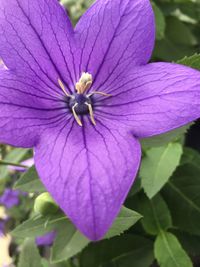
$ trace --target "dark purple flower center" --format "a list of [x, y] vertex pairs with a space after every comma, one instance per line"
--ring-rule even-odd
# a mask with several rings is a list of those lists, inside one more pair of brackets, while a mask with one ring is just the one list
[[88, 94], [85, 93], [91, 88], [92, 84], [92, 75], [89, 73], [84, 72], [81, 77], [79, 81], [76, 83], [75, 87], [77, 92], [75, 92], [72, 94], [70, 94], [66, 91], [65, 86], [62, 81], [58, 78], [58, 83], [65, 95], [70, 100], [66, 101], [69, 103], [69, 107], [75, 119], [79, 126], [83, 126], [80, 117], [79, 119], [79, 115], [90, 115], [91, 122], [95, 125], [97, 125], [96, 124], [93, 111], [94, 105], [93, 101], [92, 96], [96, 94], [109, 97], [110, 95], [103, 92], [95, 91], [93, 91]]
[[72, 112], [72, 108], [76, 105], [74, 104], [77, 104], [75, 108], [76, 113], [79, 115], [85, 115], [89, 114], [89, 111], [88, 104], [91, 104], [93, 106], [91, 97], [88, 96], [83, 94], [74, 93], [70, 99], [69, 102], [69, 106]]

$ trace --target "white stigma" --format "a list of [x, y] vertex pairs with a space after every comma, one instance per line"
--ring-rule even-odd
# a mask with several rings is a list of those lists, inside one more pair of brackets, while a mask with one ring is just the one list
[[78, 83], [76, 83], [76, 89], [78, 94], [83, 94], [91, 87], [93, 80], [93, 78], [91, 74], [87, 72], [83, 72], [80, 79]]

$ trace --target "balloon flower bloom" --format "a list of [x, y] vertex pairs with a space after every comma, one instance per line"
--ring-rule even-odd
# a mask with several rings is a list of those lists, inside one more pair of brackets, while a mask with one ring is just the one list
[[141, 158], [140, 138], [148, 137], [169, 131], [197, 119], [200, 115], [200, 73], [190, 68], [170, 63], [148, 63], [154, 46], [155, 28], [153, 11], [149, 0], [97, 0], [73, 28], [65, 11], [57, 0], [0, 0], [0, 56], [6, 66], [0, 70], [0, 142], [19, 147], [34, 148], [34, 161], [40, 178], [59, 206], [83, 234], [92, 240], [100, 240], [112, 224], [119, 211], [136, 176]]

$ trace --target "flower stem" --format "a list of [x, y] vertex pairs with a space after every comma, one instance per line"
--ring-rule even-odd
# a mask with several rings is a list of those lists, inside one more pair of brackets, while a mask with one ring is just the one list
[[28, 168], [28, 167], [19, 163], [8, 162], [6, 161], [0, 160], [0, 165], [8, 165], [16, 167]]

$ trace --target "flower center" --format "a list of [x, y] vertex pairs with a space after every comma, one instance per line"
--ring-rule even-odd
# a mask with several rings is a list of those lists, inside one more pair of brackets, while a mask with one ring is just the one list
[[69, 106], [71, 110], [75, 105], [75, 110], [78, 115], [85, 115], [89, 114], [89, 112], [88, 105], [92, 105], [92, 102], [90, 97], [88, 96], [87, 95], [74, 93], [70, 99], [69, 102]]
[[76, 88], [76, 92], [71, 95], [67, 92], [64, 85], [60, 79], [58, 79], [58, 81], [59, 85], [67, 97], [69, 97], [69, 106], [73, 114], [75, 119], [79, 126], [83, 126], [80, 117], [79, 119], [79, 115], [85, 115], [89, 114], [90, 116], [91, 122], [95, 125], [96, 125], [95, 118], [94, 120], [93, 106], [92, 102], [91, 97], [96, 94], [109, 97], [110, 95], [102, 92], [96, 91], [90, 92], [92, 93], [86, 94], [86, 93], [89, 89], [91, 86], [93, 81], [92, 76], [91, 74], [87, 73], [84, 72], [81, 77], [78, 83], [76, 83], [75, 88]]

